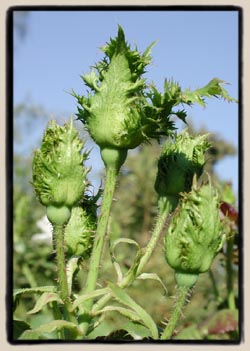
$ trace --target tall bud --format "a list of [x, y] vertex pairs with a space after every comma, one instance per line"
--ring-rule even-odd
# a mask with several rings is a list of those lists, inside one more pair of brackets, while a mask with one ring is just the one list
[[56, 224], [61, 225], [68, 221], [70, 217], [71, 209], [82, 198], [85, 187], [85, 181], [88, 170], [84, 167], [83, 162], [87, 157], [87, 153], [82, 153], [83, 143], [80, 139], [78, 134], [73, 125], [73, 119], [69, 123], [62, 126], [57, 125], [55, 121], [50, 121], [42, 140], [41, 148], [35, 151], [32, 165], [33, 175], [33, 185], [37, 196], [42, 205], [47, 206], [47, 215], [52, 224]]

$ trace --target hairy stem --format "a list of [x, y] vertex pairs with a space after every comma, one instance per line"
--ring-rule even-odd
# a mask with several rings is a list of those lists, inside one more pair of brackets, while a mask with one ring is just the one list
[[162, 340], [166, 340], [171, 339], [171, 338], [179, 320], [184, 306], [189, 293], [189, 287], [182, 286], [178, 286], [177, 289], [177, 299], [173, 312], [169, 321], [165, 329], [162, 334], [160, 339]]
[[[67, 278], [65, 258], [64, 247], [64, 225], [53, 225], [53, 234], [54, 238], [56, 255], [57, 263], [57, 270], [58, 280], [59, 286], [60, 296], [64, 303], [62, 310], [62, 312], [64, 319], [73, 323], [77, 324], [76, 318], [74, 314], [70, 311], [71, 307], [71, 303], [69, 293]], [[71, 339], [72, 337], [71, 332], [67, 331], [61, 332], [60, 338], [64, 338]]]
[[[109, 215], [116, 183], [117, 178], [119, 170], [110, 167], [106, 167], [106, 180], [103, 197], [100, 214], [98, 225], [93, 246], [88, 275], [84, 292], [87, 293], [95, 290], [97, 281], [100, 263], [104, 242], [105, 235], [108, 223]], [[86, 335], [90, 319], [88, 314], [93, 304], [92, 300], [88, 300], [83, 307], [83, 315], [79, 320], [84, 334]]]
[[64, 240], [63, 236], [64, 230], [64, 226], [62, 225], [54, 225], [53, 230], [53, 234], [55, 242], [55, 246], [57, 265], [58, 282], [59, 284], [60, 296], [63, 301], [67, 303], [69, 300], [69, 295], [67, 279], [66, 270], [65, 258], [64, 249]]

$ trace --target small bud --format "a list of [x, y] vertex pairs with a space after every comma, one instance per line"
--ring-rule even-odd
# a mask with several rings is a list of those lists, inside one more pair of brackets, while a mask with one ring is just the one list
[[67, 255], [74, 256], [74, 255], [78, 256], [82, 256], [84, 259], [88, 258], [91, 252], [94, 236], [96, 228], [97, 218], [93, 211], [90, 212], [87, 208], [82, 207], [78, 206], [72, 208], [71, 217], [65, 229], [64, 236], [64, 240], [66, 245]]
[[221, 248], [225, 239], [225, 235], [222, 235], [222, 224], [219, 217], [219, 205], [218, 196], [210, 183], [199, 187], [194, 183], [191, 192], [183, 194], [179, 206], [174, 213], [167, 231], [165, 239], [165, 254], [167, 262], [175, 271], [177, 280], [179, 285], [192, 286], [195, 282], [199, 274], [205, 272], [209, 269], [216, 254]]
[[40, 149], [35, 151], [32, 167], [33, 173], [33, 183], [36, 194], [40, 202], [47, 207], [48, 218], [57, 224], [62, 221], [59, 217], [68, 218], [68, 210], [80, 200], [84, 191], [86, 174], [88, 170], [84, 168], [83, 162], [87, 157], [87, 153], [81, 154], [83, 144], [78, 135], [78, 133], [74, 128], [72, 118], [70, 123], [63, 126], [58, 126], [54, 120], [50, 122], [45, 132]]
[[171, 144], [167, 143], [163, 146], [162, 152], [158, 164], [158, 171], [155, 184], [155, 188], [160, 197], [172, 196], [178, 198], [180, 193], [190, 191], [194, 174], [198, 177], [202, 174], [204, 163], [205, 165], [205, 153], [210, 145], [206, 140], [208, 134], [194, 137], [190, 136], [186, 130], [177, 136], [175, 142]]

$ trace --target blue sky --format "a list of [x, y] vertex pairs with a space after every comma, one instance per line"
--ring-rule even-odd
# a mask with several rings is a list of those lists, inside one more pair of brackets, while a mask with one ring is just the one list
[[[14, 103], [18, 104], [29, 98], [33, 103], [43, 106], [50, 115], [55, 116], [61, 115], [65, 120], [77, 112], [75, 99], [68, 93], [73, 89], [78, 93], [84, 94], [86, 89], [79, 75], [89, 72], [91, 66], [102, 58], [102, 54], [99, 48], [105, 44], [110, 38], [116, 36], [118, 23], [123, 27], [127, 41], [133, 46], [135, 42], [141, 52], [153, 41], [158, 40], [152, 51], [153, 60], [145, 76], [149, 82], [154, 81], [157, 87], [162, 91], [164, 78], [172, 78], [180, 83], [182, 88], [188, 88], [195, 89], [208, 83], [212, 78], [217, 77], [229, 83], [226, 87], [232, 97], [238, 98], [238, 11], [54, 11], [32, 11], [28, 17], [28, 30], [24, 41], [15, 46], [14, 57]], [[238, 148], [238, 108], [237, 104], [215, 99], [210, 99], [205, 109], [197, 106], [188, 109], [189, 118], [196, 128], [205, 127], [211, 132], [215, 133]], [[219, 163], [216, 169], [222, 179], [232, 181], [236, 193], [238, 180], [238, 155], [230, 157]], [[94, 177], [103, 165], [95, 146], [91, 154], [92, 172]], [[46, 122], [34, 131], [34, 136], [42, 135]]]

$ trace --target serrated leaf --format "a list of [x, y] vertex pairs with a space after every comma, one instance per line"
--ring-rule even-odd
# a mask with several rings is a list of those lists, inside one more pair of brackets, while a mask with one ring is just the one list
[[139, 305], [123, 290], [117, 286], [109, 282], [109, 286], [115, 299], [122, 304], [123, 304], [134, 310], [140, 318], [144, 325], [149, 328], [149, 329], [154, 340], [158, 338], [158, 331], [157, 327], [155, 323], [149, 314]]
[[73, 256], [75, 257], [71, 257], [67, 263], [66, 270], [68, 286], [69, 294], [70, 296], [72, 292], [72, 288], [73, 280], [74, 275], [79, 267], [82, 260], [82, 257], [78, 256]]
[[165, 285], [158, 275], [155, 273], [143, 273], [137, 277], [137, 279], [146, 280], [154, 280], [160, 283], [163, 288], [166, 295], [168, 294], [168, 291]]
[[59, 330], [66, 329], [70, 331], [73, 336], [74, 340], [79, 334], [80, 337], [81, 333], [81, 332], [77, 325], [74, 324], [74, 323], [62, 320], [55, 320], [51, 322], [43, 325], [35, 329], [31, 330], [27, 330], [23, 333], [19, 339], [20, 340], [38, 340], [46, 334], [49, 334], [57, 330]]
[[37, 301], [33, 309], [27, 312], [27, 314], [33, 314], [38, 312], [47, 304], [51, 302], [57, 301], [59, 304], [63, 304], [63, 302], [59, 295], [56, 293], [49, 293], [45, 292], [47, 293], [43, 293]]
[[31, 329], [29, 324], [21, 320], [14, 320], [13, 323], [13, 339], [17, 340], [24, 331], [29, 330]]
[[14, 310], [15, 310], [18, 304], [19, 299], [21, 295], [26, 294], [31, 294], [35, 293], [35, 294], [39, 293], [48, 292], [56, 292], [57, 290], [58, 289], [54, 286], [45, 286], [41, 287], [32, 288], [20, 289], [14, 289], [13, 296]]
[[92, 299], [96, 297], [98, 297], [105, 294], [109, 293], [111, 291], [107, 288], [102, 288], [104, 289], [100, 289], [93, 291], [92, 292], [81, 295], [76, 298], [72, 305], [71, 311], [72, 311], [80, 305], [84, 303], [87, 300]]
[[46, 292], [56, 292], [57, 289], [56, 286], [45, 286], [41, 287], [32, 288], [20, 289], [15, 289], [13, 294], [14, 298], [18, 296], [18, 295], [25, 294], [39, 293]]
[[118, 312], [124, 316], [132, 320], [138, 321], [141, 319], [139, 315], [133, 311], [133, 310], [118, 306], [107, 306], [95, 313], [97, 316], [97, 314], [101, 314], [107, 312]]

